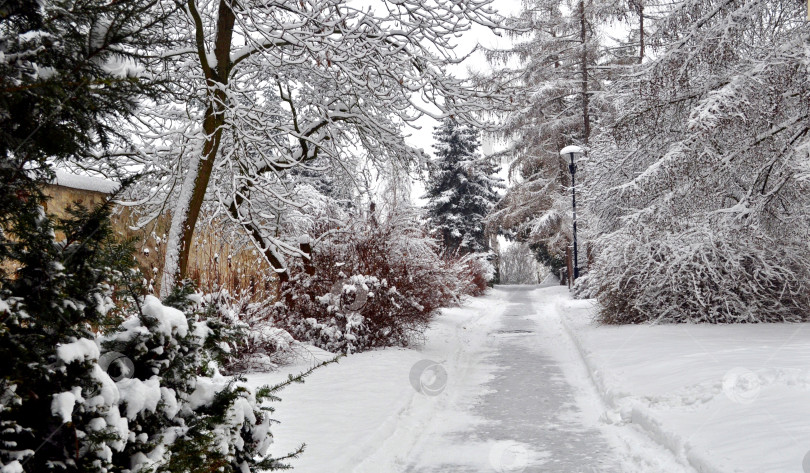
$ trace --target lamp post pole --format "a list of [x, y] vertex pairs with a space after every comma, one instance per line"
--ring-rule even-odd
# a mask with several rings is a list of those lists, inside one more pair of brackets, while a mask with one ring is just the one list
[[561, 156], [569, 155], [570, 159], [569, 170], [572, 177], [572, 198], [573, 220], [573, 247], [574, 269], [573, 279], [576, 280], [579, 276], [577, 237], [577, 224], [576, 207], [575, 184], [575, 175], [577, 168], [575, 161], [575, 156], [584, 154], [582, 148], [572, 145], [564, 148], [560, 152]]
[[572, 199], [573, 221], [573, 244], [574, 266], [574, 281], [579, 277], [578, 258], [577, 233], [576, 199], [575, 192], [575, 175], [577, 167], [574, 161], [574, 157], [575, 153], [571, 151], [570, 156], [569, 172], [570, 171], [572, 178]]

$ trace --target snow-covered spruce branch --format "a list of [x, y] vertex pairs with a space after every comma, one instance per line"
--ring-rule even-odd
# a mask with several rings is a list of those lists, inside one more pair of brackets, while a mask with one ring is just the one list
[[344, 357], [344, 354], [340, 354], [330, 359], [322, 361], [312, 366], [307, 370], [295, 375], [289, 374], [286, 380], [271, 386], [272, 385], [266, 385], [261, 387], [256, 390], [257, 397], [269, 400], [270, 401], [280, 401], [281, 399], [276, 396], [278, 392], [292, 384], [299, 383], [304, 383], [306, 378], [315, 371], [331, 364], [339, 363], [340, 359]]

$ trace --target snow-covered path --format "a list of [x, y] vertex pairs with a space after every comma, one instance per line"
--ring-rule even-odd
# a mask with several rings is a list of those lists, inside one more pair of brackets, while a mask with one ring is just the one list
[[[309, 446], [303, 456], [291, 463], [297, 471], [314, 473], [324, 471], [361, 473], [498, 472], [610, 473], [615, 472], [694, 473], [631, 425], [606, 423], [606, 410], [591, 383], [583, 363], [560, 320], [559, 304], [568, 298], [567, 289], [559, 287], [498, 286], [483, 298], [474, 299], [467, 307], [446, 310], [431, 327], [422, 346], [415, 349], [389, 349], [354, 355], [314, 373], [304, 385], [296, 385], [285, 390], [275, 416], [282, 422], [272, 430], [278, 440], [273, 451], [281, 455], [304, 441]], [[272, 382], [302, 367], [296, 366], [284, 372], [250, 377], [255, 384]]]
[[[554, 322], [555, 309], [547, 300], [540, 299], [536, 305], [530, 288], [519, 286], [501, 286], [493, 295], [504, 309], [495, 327], [489, 327], [484, 359], [492, 378], [479, 386], [476, 403], [455, 407], [479, 418], [478, 422], [458, 431], [444, 429], [458, 413], [444, 410], [433, 421], [436, 430], [423, 436], [407, 471], [430, 472], [551, 471], [561, 473], [599, 472], [620, 472], [616, 456], [604, 437], [578, 405], [576, 388], [567, 379], [560, 362], [553, 354], [558, 351], [560, 333]], [[483, 447], [476, 456], [463, 455], [467, 446], [477, 444]]]

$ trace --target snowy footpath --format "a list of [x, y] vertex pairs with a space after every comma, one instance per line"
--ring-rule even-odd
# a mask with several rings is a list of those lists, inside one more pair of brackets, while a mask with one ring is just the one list
[[[664, 326], [599, 327], [590, 323], [595, 307], [591, 301], [572, 301], [563, 287], [498, 286], [484, 297], [470, 301], [465, 307], [445, 310], [426, 334], [424, 343], [414, 349], [386, 349], [349, 356], [312, 374], [304, 384], [291, 385], [281, 393], [282, 402], [276, 405], [273, 454], [282, 455], [306, 442], [305, 454], [290, 462], [296, 471], [307, 473], [334, 472], [378, 473], [477, 472], [631, 473], [810, 472], [801, 465], [810, 442], [810, 376], [810, 332], [797, 325], [729, 327]], [[254, 385], [275, 383], [331, 354], [312, 349], [302, 353], [299, 362], [278, 372], [248, 376]]]

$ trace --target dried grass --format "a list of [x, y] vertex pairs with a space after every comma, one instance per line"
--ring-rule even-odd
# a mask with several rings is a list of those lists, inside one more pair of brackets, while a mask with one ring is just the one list
[[[227, 222], [203, 217], [194, 236], [189, 258], [188, 277], [194, 281], [199, 289], [205, 293], [215, 293], [223, 291], [238, 297], [245, 297], [252, 302], [272, 302], [278, 299], [278, 279], [269, 264], [241, 234]], [[148, 291], [159, 295], [159, 286], [165, 255], [166, 242], [171, 220], [171, 215], [162, 215], [142, 230], [133, 230], [129, 227], [132, 212], [128, 209], [122, 209], [114, 219], [114, 226], [123, 238], [135, 238], [136, 260], [144, 275]]]

